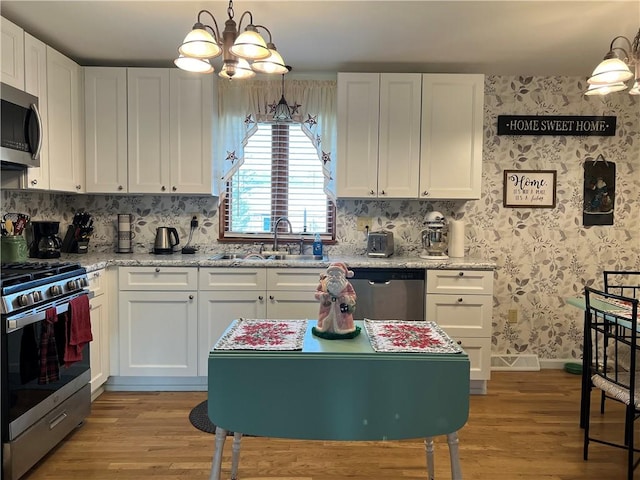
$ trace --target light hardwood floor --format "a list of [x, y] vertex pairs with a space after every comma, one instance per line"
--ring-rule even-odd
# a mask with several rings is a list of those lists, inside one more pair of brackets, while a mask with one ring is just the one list
[[[486, 396], [472, 396], [469, 421], [460, 432], [460, 459], [465, 480], [613, 480], [625, 478], [624, 451], [591, 443], [589, 462], [582, 461], [582, 430], [578, 427], [580, 377], [557, 370], [544, 370], [540, 372], [493, 372]], [[29, 480], [131, 480], [180, 480], [205, 479], [209, 477], [214, 436], [195, 429], [187, 419], [191, 408], [206, 398], [206, 392], [115, 393], [107, 391], [94, 402], [91, 417], [24, 477]], [[424, 445], [420, 440], [388, 442], [331, 442], [297, 441], [245, 437], [242, 441], [239, 475], [240, 480], [426, 480]], [[613, 402], [607, 402], [607, 415], [592, 422], [592, 429], [621, 434], [621, 408]], [[444, 437], [436, 440], [436, 479], [450, 479], [448, 452]], [[231, 445], [228, 439], [223, 464], [223, 478], [229, 479]]]

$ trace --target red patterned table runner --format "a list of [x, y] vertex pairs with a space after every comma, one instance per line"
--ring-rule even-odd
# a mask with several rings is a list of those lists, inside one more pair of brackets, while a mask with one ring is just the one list
[[225, 335], [223, 335], [214, 347], [214, 350], [301, 350], [307, 325], [307, 320], [272, 320], [250, 319], [238, 319], [232, 325]]
[[462, 353], [462, 348], [454, 341], [434, 322], [389, 320], [376, 320], [364, 319], [364, 325], [372, 346], [376, 352], [403, 352], [426, 353]]

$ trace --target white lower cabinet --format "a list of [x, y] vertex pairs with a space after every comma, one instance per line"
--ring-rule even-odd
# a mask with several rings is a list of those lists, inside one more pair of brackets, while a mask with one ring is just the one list
[[316, 319], [319, 305], [313, 296], [323, 269], [309, 268], [285, 268], [281, 269], [261, 268], [200, 268], [199, 279], [198, 335], [198, 376], [207, 376], [208, 354], [210, 350], [233, 320], [239, 318], [298, 319]]
[[493, 271], [465, 270], [427, 270], [426, 320], [435, 322], [463, 347], [470, 359], [471, 367], [470, 377], [472, 381], [477, 380], [485, 381], [490, 379], [491, 338], [493, 279]]
[[198, 323], [197, 292], [198, 271], [197, 267], [120, 267], [119, 272], [119, 376], [197, 376]]
[[92, 396], [100, 389], [107, 380], [110, 374], [110, 329], [109, 314], [110, 310], [109, 305], [110, 295], [109, 297], [106, 281], [106, 270], [102, 269], [88, 274], [89, 282], [89, 288], [95, 296], [90, 301], [90, 309], [91, 327], [93, 340], [90, 344], [90, 360], [91, 378], [90, 383]]

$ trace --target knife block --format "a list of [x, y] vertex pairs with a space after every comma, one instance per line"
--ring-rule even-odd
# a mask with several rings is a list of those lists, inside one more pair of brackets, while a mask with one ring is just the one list
[[88, 251], [89, 239], [76, 240], [76, 231], [77, 227], [74, 225], [69, 225], [66, 232], [64, 239], [62, 243], [61, 251], [65, 253], [71, 253], [86, 254]]

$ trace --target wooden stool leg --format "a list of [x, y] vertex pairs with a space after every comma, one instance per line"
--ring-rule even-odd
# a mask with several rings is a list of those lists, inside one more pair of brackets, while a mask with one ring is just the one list
[[212, 467], [210, 476], [210, 480], [220, 480], [222, 457], [225, 439], [226, 439], [227, 431], [220, 427], [216, 426], [215, 435], [215, 443], [214, 454], [212, 462]]
[[434, 467], [434, 442], [433, 437], [429, 437], [425, 439], [426, 459], [427, 466], [428, 480], [435, 480]]
[[447, 434], [447, 441], [449, 448], [451, 467], [452, 476], [452, 480], [462, 480], [462, 475], [458, 452], [458, 446], [459, 442], [457, 432]]
[[237, 480], [237, 474], [239, 463], [239, 459], [241, 446], [241, 442], [242, 434], [234, 431], [234, 437], [232, 447], [232, 457], [231, 476], [231, 480]]

